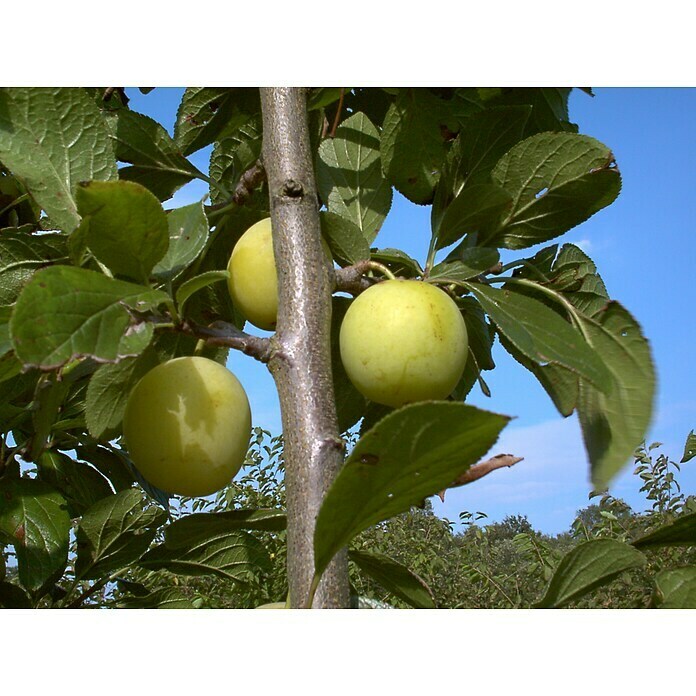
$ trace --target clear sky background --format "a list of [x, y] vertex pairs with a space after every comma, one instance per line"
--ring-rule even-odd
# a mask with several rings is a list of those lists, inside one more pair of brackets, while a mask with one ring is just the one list
[[[623, 178], [623, 189], [616, 202], [556, 241], [579, 244], [595, 261], [612, 298], [619, 300], [637, 317], [650, 341], [658, 373], [658, 392], [648, 442], [659, 440], [672, 459], [679, 460], [688, 430], [696, 428], [696, 370], [692, 361], [696, 337], [694, 277], [696, 258], [693, 242], [696, 207], [693, 170], [696, 159], [696, 89], [642, 88], [600, 88], [593, 99], [577, 90], [570, 95], [570, 116], [583, 133], [597, 138], [613, 150]], [[449, 491], [443, 504], [434, 498], [435, 512], [456, 521], [461, 510], [484, 511], [492, 522], [510, 514], [525, 514], [536, 528], [551, 534], [567, 530], [578, 509], [588, 505], [589, 471], [577, 417], [561, 418], [537, 381], [496, 343], [493, 354], [498, 367], [485, 375], [493, 396], [488, 399], [475, 387], [467, 402], [493, 411], [516, 416], [491, 453], [510, 452], [526, 458], [516, 467], [499, 471], [472, 485]], [[430, 207], [417, 206], [395, 193], [393, 207], [376, 241], [376, 246], [400, 248], [424, 263], [428, 245]], [[280, 411], [273, 381], [264, 366], [233, 350], [228, 365], [248, 390], [255, 425], [280, 433]], [[155, 118], [171, 132], [183, 88], [158, 88], [146, 96], [128, 88], [131, 108]], [[639, 510], [646, 506], [630, 463], [610, 490]], [[208, 192], [203, 182], [191, 182], [165, 205], [174, 208], [200, 199]], [[696, 493], [696, 459], [684, 465], [679, 481], [686, 495]], [[190, 157], [197, 166], [207, 173], [210, 147]], [[534, 249], [503, 253], [504, 261], [529, 255]]]

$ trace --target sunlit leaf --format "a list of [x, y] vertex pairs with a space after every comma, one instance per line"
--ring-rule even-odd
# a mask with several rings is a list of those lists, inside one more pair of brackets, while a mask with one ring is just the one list
[[0, 482], [0, 538], [4, 544], [13, 544], [16, 553], [20, 583], [29, 592], [38, 592], [61, 577], [67, 562], [70, 526], [70, 519], [64, 498], [52, 487], [43, 481], [25, 478], [18, 479], [2, 478]]
[[20, 177], [32, 195], [46, 212], [57, 227], [65, 232], [72, 232], [80, 222], [74, 195], [77, 184], [82, 181], [93, 180], [109, 181], [118, 178], [113, 144], [97, 105], [83, 88], [0, 88], [0, 160], [16, 175]]
[[360, 438], [326, 495], [318, 516], [314, 535], [315, 567], [317, 574], [322, 573], [336, 552], [357, 534], [373, 524], [405, 511], [449, 485], [490, 449], [508, 420], [506, 416], [486, 412], [467, 405], [450, 402], [424, 402], [404, 407], [383, 418], [375, 427]]
[[142, 492], [133, 488], [103, 499], [96, 503], [83, 515], [77, 530], [77, 545], [78, 553], [76, 565], [76, 575], [83, 579], [94, 579], [102, 577], [129, 565], [138, 559], [147, 549], [154, 538], [158, 527], [166, 520], [166, 514], [160, 507], [146, 506]]
[[86, 230], [85, 241], [95, 257], [117, 275], [138, 281], [146, 282], [155, 264], [163, 258], [169, 246], [169, 230], [167, 218], [157, 198], [143, 186], [132, 182], [93, 182], [84, 182], [78, 187], [76, 195], [79, 212], [88, 223]]
[[153, 329], [150, 323], [135, 323], [130, 312], [146, 312], [167, 301], [168, 297], [160, 291], [110, 278], [100, 273], [83, 269], [64, 266], [55, 266], [37, 272], [19, 297], [10, 324], [11, 335], [18, 358], [26, 364], [55, 368], [79, 356], [91, 356], [98, 360], [112, 362], [141, 353], [150, 341]]
[[392, 196], [391, 187], [383, 177], [380, 159], [380, 135], [377, 129], [364, 113], [355, 113], [342, 122], [333, 138], [324, 139], [319, 147], [317, 163], [317, 187], [329, 211], [349, 220], [359, 228], [368, 242], [374, 240], [391, 206]]
[[628, 570], [645, 566], [646, 560], [644, 555], [626, 543], [611, 539], [595, 539], [578, 545], [565, 555], [556, 569], [544, 596], [536, 606], [540, 608], [560, 608], [581, 597], [596, 588], [610, 582], [620, 574]]
[[630, 313], [618, 303], [612, 301], [592, 319], [582, 317], [583, 326], [593, 348], [602, 358], [611, 375], [612, 389], [604, 393], [586, 381], [581, 379], [577, 408], [586, 448], [590, 459], [593, 485], [597, 490], [603, 489], [631, 458], [635, 450], [644, 439], [652, 417], [656, 383], [655, 370], [648, 341], [643, 336], [640, 326]]

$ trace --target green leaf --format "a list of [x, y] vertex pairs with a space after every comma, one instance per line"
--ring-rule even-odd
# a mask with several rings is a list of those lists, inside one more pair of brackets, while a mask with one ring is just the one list
[[499, 186], [488, 183], [481, 183], [464, 188], [450, 204], [442, 218], [437, 235], [436, 249], [444, 248], [456, 242], [465, 235], [472, 235], [480, 233], [484, 235], [498, 224], [501, 218], [512, 206], [512, 197], [508, 192]]
[[447, 178], [455, 198], [464, 187], [474, 184], [487, 182], [491, 172], [500, 159], [504, 155], [523, 138], [523, 131], [531, 112], [531, 108], [525, 105], [490, 108], [473, 114], [466, 119], [448, 157]]
[[[489, 184], [490, 173], [500, 158], [514, 145], [520, 141], [531, 110], [530, 106], [512, 106], [486, 109], [473, 114], [466, 119], [446, 158], [441, 180], [437, 189], [431, 215], [433, 234], [439, 234], [442, 219], [453, 200], [459, 197], [465, 187], [477, 184]], [[453, 213], [449, 213], [450, 219], [455, 219]]]
[[186, 89], [179, 107], [174, 132], [174, 141], [184, 155], [188, 155], [215, 141], [225, 128], [233, 116], [247, 116], [260, 112], [259, 89], [251, 88], [202, 87], [191, 87]]
[[0, 236], [0, 305], [8, 305], [15, 302], [22, 289], [37, 270], [58, 260], [67, 260], [68, 254], [66, 235], [52, 234], [32, 235], [12, 230], [5, 231]]
[[75, 460], [61, 452], [53, 451], [46, 451], [38, 460], [38, 476], [63, 494], [66, 500], [68, 512], [71, 518], [79, 517], [97, 501], [114, 494], [107, 480], [95, 469], [84, 463]]
[[11, 333], [17, 356], [26, 365], [40, 366], [45, 369], [54, 369], [78, 357], [89, 356], [104, 362], [112, 362], [141, 353], [150, 341], [153, 329], [150, 323], [136, 323], [129, 311], [144, 312], [155, 308], [169, 299], [165, 293], [141, 286], [109, 278], [98, 272], [64, 266], [56, 266], [38, 271], [24, 289], [17, 302], [10, 325]]
[[319, 192], [329, 211], [355, 223], [369, 243], [374, 240], [391, 206], [392, 196], [391, 186], [383, 177], [380, 156], [380, 136], [378, 130], [364, 113], [354, 113], [338, 127], [334, 138], [325, 138], [319, 147], [316, 168], [317, 184]]
[[128, 609], [195, 609], [196, 607], [192, 601], [185, 593], [183, 589], [175, 587], [165, 587], [143, 596], [133, 597], [127, 597], [119, 601], [119, 606]]
[[46, 446], [58, 416], [60, 408], [67, 395], [71, 384], [65, 380], [59, 380], [55, 374], [42, 376], [38, 382], [32, 405], [32, 416], [33, 432], [30, 439], [26, 458], [35, 462]]
[[117, 160], [135, 165], [119, 171], [120, 178], [138, 182], [150, 190], [161, 200], [168, 200], [179, 187], [195, 178], [203, 178], [202, 173], [184, 157], [163, 126], [145, 115], [126, 109], [119, 109], [109, 113], [107, 120], [115, 146]]
[[82, 446], [78, 446], [76, 450], [78, 457], [88, 463], [100, 472], [111, 484], [117, 493], [131, 488], [135, 480], [134, 476], [128, 467], [124, 457], [120, 456], [119, 451], [110, 448], [93, 445], [88, 447]]
[[0, 160], [22, 181], [56, 226], [65, 232], [72, 232], [80, 221], [74, 197], [76, 184], [86, 180], [114, 180], [118, 177], [113, 145], [98, 107], [83, 88], [1, 88], [0, 93]]
[[22, 364], [17, 359], [13, 353], [7, 353], [0, 358], [0, 383], [11, 379], [16, 376], [21, 372]]
[[384, 249], [371, 249], [371, 259], [387, 266], [395, 275], [406, 277], [422, 276], [424, 272], [419, 263], [404, 252], [398, 249], [386, 248]]
[[208, 221], [202, 201], [172, 210], [166, 216], [168, 224], [169, 236], [169, 243], [167, 252], [154, 268], [153, 273], [158, 279], [173, 280], [195, 260], [204, 247], [209, 233]]
[[159, 363], [156, 353], [151, 348], [136, 358], [127, 358], [115, 364], [109, 364], [99, 367], [89, 381], [86, 394], [85, 412], [86, 424], [90, 434], [97, 440], [115, 436], [119, 432], [130, 392], [141, 378], [151, 369]]
[[0, 478], [0, 540], [14, 546], [17, 560], [20, 584], [31, 593], [39, 592], [60, 578], [67, 563], [68, 553], [70, 522], [65, 500], [54, 488], [42, 481], [26, 478], [12, 479]]
[[166, 545], [168, 549], [183, 548], [195, 543], [215, 540], [227, 536], [231, 533], [240, 530], [281, 531], [285, 529], [287, 524], [286, 515], [283, 510], [271, 509], [236, 509], [230, 511], [215, 513], [196, 513], [187, 515], [173, 522], [166, 527], [165, 534]]
[[94, 504], [83, 516], [77, 530], [77, 548], [76, 575], [82, 579], [96, 579], [110, 574], [133, 563], [146, 551], [154, 538], [158, 528], [166, 520], [166, 514], [161, 508], [153, 506], [146, 507], [143, 495], [138, 489], [131, 488], [104, 499]]
[[584, 314], [592, 316], [605, 307], [610, 298], [603, 281], [597, 271], [596, 266], [590, 257], [578, 247], [572, 244], [564, 244], [553, 264], [549, 287], [563, 293], [568, 300]]
[[428, 277], [429, 282], [436, 281], [440, 284], [458, 283], [478, 276], [492, 268], [499, 260], [498, 250], [479, 247], [464, 249], [456, 260], [448, 260], [433, 267]]
[[687, 462], [696, 456], [696, 435], [693, 430], [689, 434], [685, 443], [683, 456], [679, 463], [683, 463]]
[[383, 170], [390, 183], [412, 202], [423, 204], [430, 203], [433, 199], [434, 189], [438, 182], [448, 148], [447, 137], [443, 130], [453, 119], [448, 103], [438, 98], [425, 88], [401, 89], [395, 102], [389, 107], [383, 123], [380, 149]]
[[[239, 123], [234, 120], [230, 123], [213, 147], [210, 159], [209, 175], [211, 179], [226, 188], [230, 193], [234, 191], [243, 174], [254, 165], [261, 156], [262, 136], [262, 131], [260, 114], [256, 114]], [[220, 204], [225, 202], [225, 195], [215, 186], [211, 186], [211, 203]]]
[[532, 113], [525, 129], [525, 137], [539, 132], [550, 131], [566, 131], [577, 132], [577, 126], [568, 122], [569, 117], [568, 108], [568, 99], [572, 88], [564, 87], [560, 88], [548, 87], [536, 88], [525, 87], [521, 88], [496, 88], [492, 90], [490, 105], [516, 105], [523, 104], [532, 106]]
[[126, 166], [119, 169], [119, 179], [123, 181], [129, 181], [140, 185], [148, 189], [159, 201], [163, 202], [169, 200], [181, 188], [191, 180], [191, 176], [173, 172], [161, 172], [154, 170], [146, 169], [136, 166]]
[[270, 570], [271, 562], [265, 547], [252, 535], [243, 531], [232, 531], [225, 534], [216, 535], [211, 538], [194, 537], [188, 545], [171, 547], [167, 542], [155, 547], [140, 559], [139, 565], [150, 570], [165, 570], [187, 576], [213, 575], [228, 580], [240, 582], [248, 582], [261, 570]]
[[41, 210], [29, 193], [25, 186], [15, 177], [4, 171], [0, 171], [0, 236], [7, 228], [32, 232], [40, 227]]
[[307, 105], [308, 111], [324, 108], [339, 100], [339, 99], [344, 92], [350, 92], [349, 89], [337, 87], [328, 87], [326, 88], [312, 88], [308, 95], [308, 101]]
[[425, 402], [406, 406], [388, 415], [358, 441], [325, 497], [317, 518], [314, 543], [316, 573], [321, 574], [337, 551], [344, 546], [357, 534], [372, 525], [405, 511], [448, 486], [491, 448], [509, 418], [462, 404], [449, 402]]
[[560, 608], [577, 599], [594, 589], [610, 582], [620, 574], [631, 569], [644, 567], [646, 560], [644, 555], [626, 543], [611, 539], [595, 539], [578, 545], [564, 556], [555, 571], [544, 596], [534, 607], [539, 608]]
[[321, 211], [320, 216], [322, 234], [330, 249], [333, 257], [342, 265], [351, 265], [370, 258], [370, 249], [368, 241], [358, 227], [348, 219], [331, 212]]
[[696, 545], [696, 513], [691, 513], [679, 517], [671, 523], [663, 525], [652, 532], [639, 538], [633, 542], [634, 546], [639, 549], [663, 546], [687, 546]]
[[587, 136], [568, 133], [541, 133], [518, 144], [499, 161], [492, 173], [493, 183], [508, 191], [513, 199], [512, 209], [496, 230], [479, 236], [478, 242], [484, 245], [520, 249], [557, 237], [584, 221], [614, 200], [620, 191], [621, 179], [611, 151], [598, 141]]
[[555, 406], [561, 415], [566, 417], [572, 414], [576, 407], [579, 389], [578, 374], [554, 364], [539, 365], [528, 358], [503, 336], [500, 336], [501, 344], [514, 359], [530, 371], [535, 376], [552, 400]]
[[95, 257], [117, 274], [134, 280], [146, 282], [154, 266], [166, 254], [169, 244], [169, 228], [166, 216], [157, 198], [141, 185], [126, 181], [110, 182], [93, 182], [82, 182], [77, 191], [78, 210], [83, 217], [89, 220], [85, 240]]
[[[552, 245], [541, 250], [532, 258], [518, 260], [520, 265], [513, 273], [513, 277], [531, 280], [542, 285], [547, 289], [559, 293], [581, 312], [588, 316], [592, 316], [605, 307], [609, 299], [609, 295], [593, 261], [578, 247], [572, 244], [565, 244], [557, 255], [559, 245]], [[515, 285], [515, 292], [529, 296], [539, 300], [556, 311], [562, 312], [557, 301], [550, 299], [548, 294], [540, 287], [534, 288], [527, 286]]]
[[435, 609], [436, 606], [432, 592], [423, 580], [403, 565], [382, 554], [364, 551], [353, 550], [349, 552], [349, 560], [353, 561], [364, 573], [378, 582], [384, 589], [398, 597], [413, 607], [419, 609]]
[[208, 271], [187, 280], [176, 290], [176, 301], [180, 311], [183, 315], [183, 308], [188, 299], [196, 292], [214, 283], [227, 279], [229, 276], [229, 271]]
[[9, 609], [31, 609], [33, 608], [29, 597], [23, 589], [12, 583], [0, 581], [0, 608]]
[[487, 322], [481, 305], [472, 297], [466, 297], [458, 299], [458, 304], [460, 308], [466, 325], [469, 344], [469, 353], [462, 378], [452, 394], [452, 398], [456, 401], [464, 401], [477, 379], [484, 394], [490, 397], [490, 392], [487, 385], [481, 376], [481, 371], [494, 369], [495, 365], [491, 352], [495, 334], [491, 327]]
[[592, 319], [580, 318], [593, 348], [602, 358], [611, 375], [612, 390], [603, 394], [585, 381], [581, 380], [577, 408], [592, 472], [592, 482], [595, 490], [602, 490], [627, 462], [644, 438], [651, 420], [656, 385], [655, 372], [649, 345], [635, 319], [619, 303], [611, 302]]
[[690, 566], [660, 571], [655, 577], [655, 591], [658, 607], [662, 609], [696, 609], [696, 567]]
[[8, 323], [0, 323], [0, 356], [3, 356], [12, 350], [12, 343], [10, 338], [9, 327]]
[[604, 365], [604, 353], [586, 343], [582, 335], [556, 313], [538, 301], [507, 290], [500, 290], [479, 284], [469, 283], [465, 286], [473, 293], [499, 330], [523, 354], [538, 364], [555, 364], [570, 370], [595, 384], [598, 388], [608, 391], [612, 389], [611, 374]]

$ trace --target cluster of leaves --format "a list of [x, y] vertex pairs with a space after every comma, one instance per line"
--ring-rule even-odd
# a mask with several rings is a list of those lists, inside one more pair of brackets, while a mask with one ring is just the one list
[[[0, 408], [0, 535], [16, 552], [22, 591], [31, 605], [50, 602], [63, 575], [73, 583], [61, 601], [80, 602], [76, 587], [93, 596], [136, 559], [146, 570], [213, 575], [242, 583], [268, 568], [269, 552], [250, 531], [278, 531], [280, 513], [223, 511], [171, 518], [169, 495], [150, 486], [137, 472], [120, 437], [126, 399], [137, 380], [157, 363], [196, 351], [224, 363], [227, 351], [197, 344], [189, 328], [222, 320], [241, 329], [245, 323], [223, 283], [230, 251], [247, 226], [268, 215], [268, 193], [264, 185], [237, 197], [244, 173], [259, 159], [262, 127], [258, 90], [245, 88], [187, 88], [179, 108], [173, 137], [157, 122], [128, 108], [118, 92], [79, 88], [0, 88], [0, 377], [4, 398]], [[370, 405], [352, 386], [335, 358], [334, 381], [340, 427], [344, 432], [360, 423], [361, 436], [321, 507], [315, 536], [316, 580], [339, 549], [360, 533], [447, 487], [490, 449], [509, 418], [461, 404], [476, 382], [489, 393], [481, 372], [495, 368], [490, 351], [495, 338], [540, 380], [563, 416], [579, 412], [595, 485], [602, 488], [626, 462], [650, 423], [655, 375], [648, 345], [635, 319], [608, 294], [593, 262], [574, 245], [552, 246], [502, 267], [499, 251], [524, 249], [555, 239], [615, 200], [621, 178], [609, 148], [577, 131], [567, 118], [568, 89], [401, 89], [324, 88], [309, 92], [309, 122], [324, 233], [336, 262], [343, 266], [372, 258], [403, 277], [414, 277], [446, 287], [461, 308], [471, 341], [467, 369], [451, 401], [415, 404], [393, 412]], [[423, 266], [400, 250], [373, 246], [391, 204], [394, 188], [415, 204], [432, 205], [430, 247]], [[165, 212], [161, 203], [194, 178], [210, 184], [210, 200]], [[187, 157], [212, 144], [209, 172], [201, 172]], [[353, 554], [355, 565], [383, 575], [385, 564]], [[336, 331], [349, 300], [336, 296], [333, 315]], [[70, 530], [76, 530], [76, 559], [71, 566]], [[434, 263], [437, 252], [451, 249], [442, 262]]]

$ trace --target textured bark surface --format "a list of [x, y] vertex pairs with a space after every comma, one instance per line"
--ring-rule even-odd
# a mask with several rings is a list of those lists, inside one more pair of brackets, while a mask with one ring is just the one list
[[[306, 90], [299, 88], [261, 88], [263, 122], [263, 158], [269, 186], [275, 257], [278, 274], [279, 306], [276, 334], [272, 341], [269, 364], [279, 392], [285, 449], [288, 528], [288, 576], [291, 607], [303, 607], [308, 598], [314, 570], [313, 537], [316, 517], [324, 496], [343, 461], [343, 445], [338, 432], [331, 370], [330, 339], [332, 273], [324, 258], [306, 110]], [[347, 559], [345, 551], [336, 557], [325, 573], [316, 593], [313, 606], [317, 608], [345, 608], [349, 606]]]

